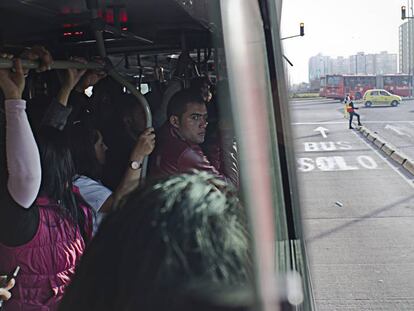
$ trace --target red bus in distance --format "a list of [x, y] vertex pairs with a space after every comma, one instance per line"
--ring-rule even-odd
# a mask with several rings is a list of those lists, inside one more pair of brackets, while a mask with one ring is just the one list
[[402, 97], [406, 97], [410, 96], [410, 75], [406, 74], [388, 74], [382, 76], [382, 88], [388, 91], [393, 94], [398, 95]]
[[[328, 98], [342, 100], [348, 94], [355, 100], [361, 99], [366, 91], [370, 89], [384, 89], [393, 94], [405, 97], [410, 96], [410, 76], [406, 74], [367, 75], [339, 75], [335, 74], [333, 75], [326, 75], [325, 80], [325, 97]], [[321, 90], [322, 88], [322, 77], [321, 79]], [[321, 93], [320, 91], [320, 96], [324, 96]]]

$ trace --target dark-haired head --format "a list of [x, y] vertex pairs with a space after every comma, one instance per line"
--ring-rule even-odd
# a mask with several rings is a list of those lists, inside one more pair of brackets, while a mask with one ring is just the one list
[[191, 88], [189, 89], [185, 89], [178, 92], [170, 99], [167, 109], [167, 117], [169, 120], [171, 116], [176, 116], [180, 118], [187, 110], [187, 105], [194, 103], [199, 104], [205, 104], [201, 93], [197, 90]]
[[211, 83], [210, 79], [206, 76], [199, 76], [201, 77], [197, 77], [190, 80], [190, 88], [200, 92], [200, 94], [206, 103], [210, 102], [211, 98], [212, 98], [212, 94], [210, 90]]
[[72, 183], [72, 179], [75, 173], [73, 162], [68, 142], [67, 136], [62, 132], [53, 128], [46, 127], [40, 132], [39, 139], [39, 146], [41, 158], [42, 171], [41, 192], [44, 192], [48, 196], [56, 200], [61, 200], [63, 194], [65, 193], [67, 189], [71, 190]]
[[72, 191], [72, 180], [75, 174], [75, 171], [67, 137], [65, 133], [54, 128], [50, 127], [43, 127], [39, 133], [38, 138], [42, 170], [42, 178], [41, 182], [40, 193], [55, 201], [60, 202], [59, 206], [63, 214], [70, 215], [75, 222], [78, 222], [79, 215]]
[[243, 211], [233, 188], [203, 171], [194, 173], [174, 176], [147, 186], [132, 193], [122, 202], [119, 210], [104, 221], [90, 247], [86, 252], [63, 302], [60, 310], [69, 310], [76, 306], [77, 310], [178, 310], [177, 294], [189, 284], [209, 284], [235, 286], [248, 284], [250, 280], [250, 265], [249, 244]]
[[117, 98], [118, 104], [119, 113], [121, 120], [123, 126], [125, 130], [133, 139], [137, 139], [138, 136], [145, 130], [146, 126], [146, 122], [145, 113], [143, 108], [139, 102], [137, 101], [136, 97], [130, 94], [123, 94]]
[[[102, 177], [102, 166], [105, 161], [105, 156], [106, 146], [104, 145], [102, 136], [98, 130], [94, 127], [92, 123], [85, 118], [84, 120], [78, 121], [69, 127], [71, 152], [74, 160], [75, 166], [76, 174], [83, 175], [91, 178], [97, 180]], [[97, 146], [97, 144], [102, 145], [104, 146]]]

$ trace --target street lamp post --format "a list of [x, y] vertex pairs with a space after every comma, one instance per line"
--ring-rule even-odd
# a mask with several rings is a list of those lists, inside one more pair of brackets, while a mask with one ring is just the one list
[[300, 37], [304, 36], [304, 23], [300, 23], [300, 31], [298, 35], [295, 35], [281, 38], [280, 40], [290, 39], [291, 38]]
[[407, 4], [408, 8], [411, 12], [411, 16], [408, 16], [407, 13], [406, 6], [402, 6], [401, 9], [401, 18], [402, 20], [409, 19], [408, 24], [407, 30], [408, 46], [408, 74], [410, 78], [410, 97], [414, 96], [413, 95], [413, 87], [414, 83], [413, 78], [413, 41], [412, 36], [414, 32], [413, 29], [413, 24], [412, 19], [414, 19], [413, 6], [413, 0], [407, 0]]
[[[300, 23], [300, 31], [299, 35], [295, 35], [282, 38], [279, 40], [283, 40], [297, 37], [301, 36], [300, 37], [304, 36], [304, 23]], [[282, 55], [285, 60], [289, 63], [289, 65], [293, 66], [293, 63], [284, 55]]]

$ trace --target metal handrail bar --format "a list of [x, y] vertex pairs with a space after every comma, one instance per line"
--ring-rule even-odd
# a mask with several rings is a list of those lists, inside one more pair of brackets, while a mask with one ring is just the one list
[[[81, 63], [73, 61], [61, 60], [56, 60], [51, 64], [50, 69], [66, 69], [71, 68], [82, 69], [101, 70], [105, 70], [105, 65], [101, 63], [93, 62]], [[21, 59], [23, 69], [37, 69], [41, 66], [39, 61], [33, 61]], [[13, 60], [0, 58], [0, 69], [7, 69], [13, 67]]]

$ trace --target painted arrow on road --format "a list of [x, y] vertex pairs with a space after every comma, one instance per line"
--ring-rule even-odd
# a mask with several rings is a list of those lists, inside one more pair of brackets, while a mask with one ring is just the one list
[[327, 135], [326, 134], [329, 130], [327, 128], [321, 127], [317, 127], [317, 128], [313, 130], [319, 132], [320, 132], [323, 137], [323, 138], [327, 138]]
[[395, 126], [392, 126], [388, 124], [385, 126], [385, 129], [389, 129], [395, 132], [399, 135], [402, 136], [406, 136], [410, 137], [411, 136], [405, 133], [399, 128]]

